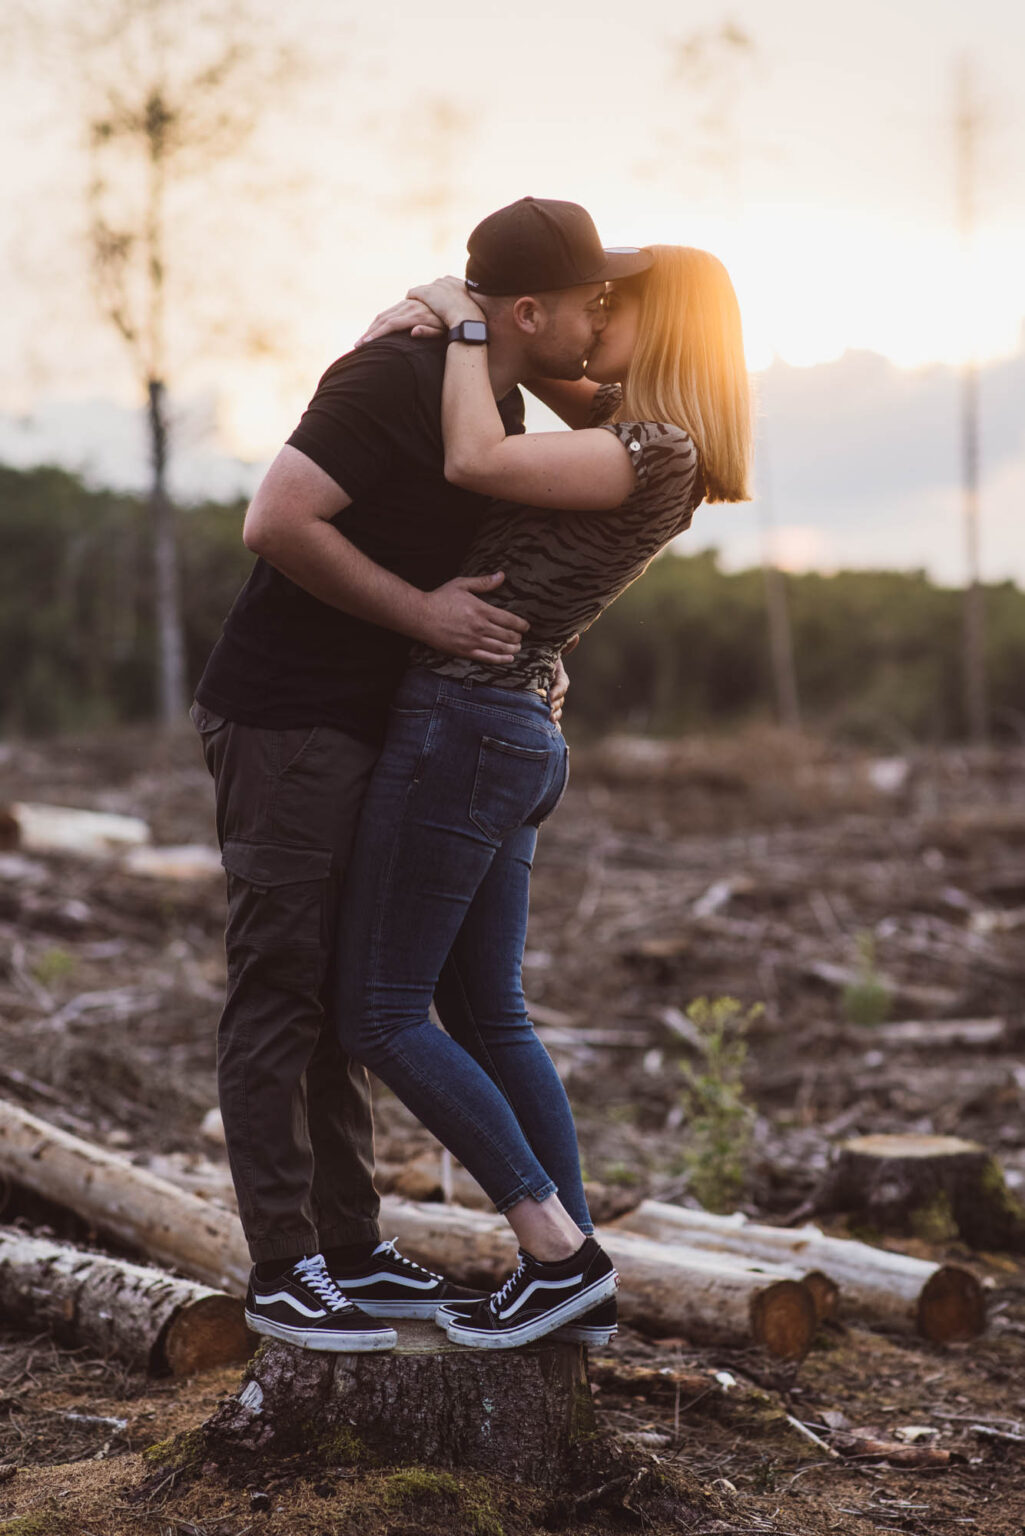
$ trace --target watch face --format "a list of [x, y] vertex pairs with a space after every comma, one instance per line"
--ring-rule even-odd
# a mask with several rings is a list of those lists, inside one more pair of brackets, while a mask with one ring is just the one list
[[486, 322], [480, 321], [464, 321], [462, 327], [464, 339], [468, 342], [486, 343], [488, 338]]

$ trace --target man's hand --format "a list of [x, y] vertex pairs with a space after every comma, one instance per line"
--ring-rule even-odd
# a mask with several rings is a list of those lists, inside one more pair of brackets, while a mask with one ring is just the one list
[[579, 642], [579, 635], [574, 635], [567, 643], [557, 661], [552, 683], [549, 690], [550, 716], [553, 723], [560, 724], [566, 697], [570, 683], [562, 658], [576, 647]]
[[529, 628], [528, 622], [514, 614], [490, 604], [477, 595], [495, 590], [504, 580], [504, 573], [499, 572], [484, 576], [456, 578], [425, 595], [424, 619], [417, 627], [416, 638], [438, 650], [466, 659], [499, 664], [511, 664], [520, 649], [523, 635]]

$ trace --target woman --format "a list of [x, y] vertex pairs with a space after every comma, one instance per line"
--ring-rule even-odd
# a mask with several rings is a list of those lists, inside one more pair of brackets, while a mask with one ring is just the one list
[[[545, 698], [560, 653], [690, 520], [700, 500], [734, 501], [748, 498], [750, 412], [737, 303], [725, 269], [707, 252], [655, 246], [650, 270], [620, 283], [607, 297], [607, 319], [588, 362], [587, 381], [537, 386], [572, 424], [589, 412], [590, 425], [578, 431], [506, 438], [491, 390], [484, 347], [455, 343], [448, 348], [442, 401], [447, 479], [496, 498], [471, 546], [463, 574], [502, 570], [506, 580], [493, 598], [532, 625], [512, 665], [473, 662], [418, 648], [396, 697], [386, 743], [367, 796], [347, 883], [338, 1014], [344, 1048], [372, 1069], [474, 1175], [516, 1232], [521, 1251], [518, 1269], [494, 1295], [472, 1308], [454, 1307], [438, 1315], [453, 1341], [498, 1349], [523, 1344], [608, 1308], [617, 1284], [613, 1266], [595, 1241], [583, 1190], [572, 1114], [560, 1081], [527, 1016], [520, 979], [532, 859], [539, 826], [556, 807], [566, 784], [568, 751]], [[411, 291], [432, 313], [399, 305], [388, 327], [420, 320], [449, 327], [484, 317], [458, 278]], [[429, 1022], [429, 1003], [441, 984], [448, 1035]]]

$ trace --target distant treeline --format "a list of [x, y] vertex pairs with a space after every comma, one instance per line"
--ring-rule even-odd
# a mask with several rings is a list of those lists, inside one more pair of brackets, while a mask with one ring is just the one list
[[[4, 662], [0, 677], [0, 730], [5, 734], [46, 734], [145, 719], [153, 713], [155, 635], [145, 506], [135, 497], [88, 489], [77, 477], [53, 467], [22, 471], [0, 466], [0, 640]], [[664, 554], [584, 638], [571, 663], [574, 728], [672, 733], [773, 715], [773, 697], [764, 582], [760, 570], [724, 573], [712, 551], [686, 557]], [[880, 746], [955, 739], [966, 734], [961, 691], [962, 596], [914, 572], [860, 571], [785, 577], [801, 708], [807, 725]], [[196, 679], [252, 559], [239, 539], [244, 506], [209, 503], [180, 512], [183, 605], [190, 679]], [[1025, 592], [1008, 582], [986, 589], [988, 697], [995, 731], [1025, 736]]]

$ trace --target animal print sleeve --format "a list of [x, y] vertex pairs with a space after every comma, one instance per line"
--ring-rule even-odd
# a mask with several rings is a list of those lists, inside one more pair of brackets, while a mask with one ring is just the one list
[[653, 422], [619, 422], [603, 424], [603, 429], [614, 433], [628, 450], [635, 469], [638, 484], [630, 499], [643, 492], [648, 499], [661, 505], [692, 506], [700, 497], [700, 489], [697, 453], [692, 440], [686, 432], [672, 424]]
[[622, 390], [618, 384], [606, 384], [599, 387], [593, 399], [587, 425], [592, 428], [605, 424], [622, 403]]

